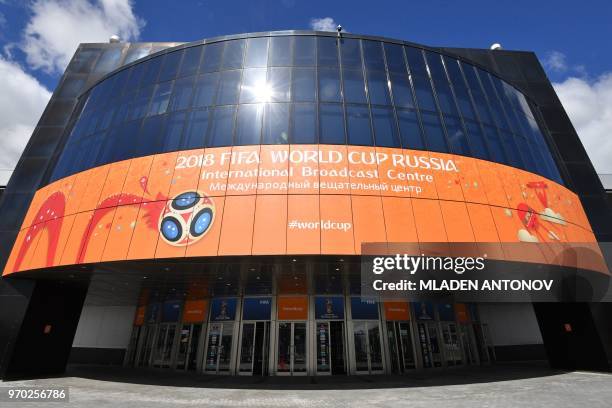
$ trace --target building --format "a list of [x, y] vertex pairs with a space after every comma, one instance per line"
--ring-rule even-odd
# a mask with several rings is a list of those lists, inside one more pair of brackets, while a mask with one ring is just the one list
[[[391, 373], [523, 359], [547, 359], [554, 367], [609, 369], [612, 353], [608, 305], [604, 303], [547, 303], [487, 304], [392, 300], [361, 296], [359, 269], [363, 242], [606, 242], [612, 237], [612, 218], [604, 190], [579, 139], [533, 52], [429, 47], [380, 37], [304, 31], [234, 35], [190, 43], [82, 44], [70, 62], [12, 176], [0, 203], [0, 256], [3, 271], [0, 313], [3, 379], [62, 372], [67, 363], [96, 363], [189, 370], [213, 374], [308, 375]], [[541, 231], [529, 219], [545, 217], [550, 223]], [[607, 273], [589, 272], [606, 279]]]

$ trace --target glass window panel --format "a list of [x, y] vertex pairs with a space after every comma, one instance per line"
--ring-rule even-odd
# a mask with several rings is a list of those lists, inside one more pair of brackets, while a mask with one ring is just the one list
[[362, 69], [362, 61], [361, 52], [360, 41], [356, 39], [341, 39], [341, 52], [342, 64], [344, 68]]
[[511, 133], [504, 131], [500, 132], [502, 138], [503, 144], [508, 157], [509, 163], [511, 165], [518, 168], [523, 168], [524, 164], [517, 146], [514, 137]]
[[104, 110], [96, 112], [97, 115], [99, 115], [99, 120], [96, 127], [96, 131], [105, 130], [110, 126], [114, 113], [115, 109], [112, 106]]
[[318, 68], [319, 100], [331, 102], [341, 102], [340, 83], [340, 77], [338, 67], [334, 68]]
[[219, 79], [219, 73], [215, 72], [216, 73], [204, 74], [200, 75], [196, 80], [195, 86], [193, 107], [211, 106], [215, 103]]
[[410, 110], [399, 110], [398, 108], [397, 112], [399, 127], [400, 128], [402, 144], [403, 148], [412, 149], [418, 149], [420, 150], [425, 148], [422, 131], [418, 121], [416, 111]]
[[109, 48], [103, 52], [97, 62], [95, 67], [94, 72], [101, 73], [105, 74], [115, 69], [119, 66], [119, 62], [121, 58], [122, 52], [122, 48]]
[[245, 40], [232, 40], [225, 42], [225, 49], [223, 55], [223, 60], [222, 69], [226, 70], [233, 69], [237, 69], [242, 68], [242, 64], [244, 52], [245, 44]]
[[163, 58], [163, 62], [161, 70], [159, 75], [158, 82], [162, 82], [170, 80], [176, 78], [183, 54], [183, 51], [176, 51], [165, 55]]
[[290, 76], [291, 74], [291, 68], [287, 67], [273, 67], [268, 69], [268, 80], [267, 82], [271, 92], [270, 101], [275, 102], [286, 102], [290, 101], [291, 80]]
[[182, 137], [185, 121], [187, 114], [183, 112], [179, 112], [170, 115], [166, 122], [166, 127], [163, 133], [163, 144], [162, 151], [167, 152], [174, 151], [179, 149]]
[[484, 129], [488, 147], [491, 156], [491, 160], [501, 163], [507, 163], [505, 152], [504, 152], [500, 137], [497, 132], [496, 129], [490, 126], [484, 126]]
[[181, 78], [175, 82], [169, 108], [170, 111], [174, 111], [186, 109], [191, 106], [192, 99], [194, 92], [195, 77], [193, 76], [191, 77]]
[[342, 106], [338, 104], [319, 104], [319, 139], [321, 144], [345, 144], [344, 121], [342, 109]]
[[409, 47], [405, 47], [405, 51], [411, 75], [426, 77], [428, 75], [427, 71], [423, 57], [422, 50], [417, 48]]
[[480, 158], [489, 160], [488, 150], [485, 143], [483, 134], [480, 126], [478, 123], [470, 121], [464, 121], [468, 132], [470, 145], [471, 150], [474, 156]]
[[131, 120], [144, 117], [148, 111], [148, 107], [151, 96], [153, 92], [154, 86], [150, 86], [140, 90], [138, 94], [133, 102], [130, 113], [130, 118]]
[[108, 96], [107, 94], [108, 99], [112, 99], [120, 96], [124, 91], [129, 79], [130, 74], [131, 74], [130, 70], [124, 70], [112, 76], [104, 82], [108, 81], [109, 87]]
[[127, 120], [128, 120], [130, 112], [132, 108], [133, 103], [133, 99], [138, 95], [135, 94], [131, 94], [115, 102], [117, 106], [114, 116], [112, 120], [112, 125], [116, 125]]
[[401, 45], [388, 43], [384, 43], [385, 54], [386, 58], [387, 66], [389, 72], [406, 74], [407, 70], [405, 62], [403, 48]]
[[367, 106], [357, 106], [347, 105], [346, 108], [347, 132], [348, 138], [348, 143], [352, 145], [360, 145], [373, 146], [373, 141], [370, 120], [369, 110]]
[[495, 124], [490, 113], [486, 99], [481, 91], [477, 90], [472, 92], [473, 99], [479, 115], [481, 121], [485, 123], [494, 125]]
[[131, 44], [124, 61], [124, 65], [132, 62], [144, 57], [148, 55], [151, 49], [151, 45], [146, 45], [135, 43], [136, 44]]
[[384, 60], [381, 43], [377, 41], [371, 41], [363, 40], [363, 50], [364, 56], [365, 66], [367, 70], [377, 70], [384, 71], [385, 67]]
[[135, 147], [134, 156], [144, 156], [157, 153], [161, 151], [163, 146], [163, 129], [166, 116], [164, 115], [157, 115], [145, 119], [140, 130]]
[[[129, 69], [130, 74], [128, 80], [125, 85], [123, 93], [128, 94], [136, 91], [140, 87], [140, 83], [146, 67], [146, 63], [141, 63], [135, 65]], [[104, 83], [105, 83], [109, 80], [105, 80]], [[126, 72], [125, 70], [121, 72]]]
[[252, 69], [247, 69], [243, 70], [243, 77], [240, 96], [240, 103], [247, 103], [264, 102], [269, 100], [271, 92], [266, 81], [266, 68], [254, 68]]
[[209, 147], [228, 146], [232, 144], [232, 136], [234, 117], [235, 106], [230, 106], [216, 107], [213, 112], [211, 122], [207, 146]]
[[220, 66], [224, 43], [213, 43], [208, 45], [204, 46], [204, 52], [200, 70], [203, 72], [211, 72], [218, 71]]
[[72, 72], [89, 73], [99, 54], [100, 50], [96, 49], [92, 49], [82, 48], [73, 58], [68, 67], [68, 70]]
[[316, 130], [316, 108], [314, 104], [294, 104], [291, 137], [291, 142], [298, 144], [312, 144], [317, 143]]
[[362, 69], [356, 70], [343, 68], [344, 96], [346, 103], [367, 103], [366, 94], [366, 90]]
[[338, 66], [338, 50], [337, 39], [333, 37], [317, 37], [317, 57], [318, 65], [323, 66]]
[[204, 143], [209, 121], [209, 111], [207, 108], [202, 110], [194, 110], [189, 115], [182, 141], [181, 148], [184, 149], [191, 149], [204, 147]]
[[217, 105], [233, 104], [237, 103], [240, 87], [241, 70], [235, 70], [233, 71], [225, 71], [221, 73], [221, 77], [220, 82], [217, 100]]
[[179, 76], [190, 76], [196, 74], [198, 71], [203, 48], [203, 46], [196, 46], [185, 49], [183, 58], [179, 72]]
[[400, 142], [394, 115], [392, 109], [386, 108], [372, 107], [372, 117], [374, 129], [376, 145], [378, 146], [393, 147], [400, 147]]
[[314, 102], [315, 100], [316, 89], [315, 78], [315, 70], [312, 68], [293, 68], [292, 77], [293, 86], [292, 93], [292, 97], [294, 101], [303, 102]]
[[148, 114], [149, 116], [161, 114], [166, 112], [168, 107], [169, 102], [172, 91], [173, 82], [172, 81], [168, 82], [165, 82], [157, 85], [150, 104]]
[[268, 53], [268, 43], [269, 39], [266, 37], [261, 38], [252, 38], [248, 40], [247, 52], [246, 53], [244, 65], [246, 67], [265, 67], [267, 63]]
[[309, 36], [296, 36], [294, 39], [294, 65], [299, 66], [311, 66], [315, 65], [315, 37]]
[[462, 124], [459, 118], [448, 116], [444, 117], [448, 138], [448, 140], [451, 147], [451, 152], [462, 155], [470, 155], [470, 150], [467, 141], [466, 135]]
[[140, 87], [144, 87], [152, 84], [156, 82], [161, 68], [162, 59], [161, 57], [157, 57], [142, 63], [144, 66], [144, 71], [140, 83]]
[[450, 80], [451, 80], [459, 108], [464, 118], [476, 119], [475, 112], [471, 102], [470, 96], [467, 90], [467, 87], [457, 61], [450, 58], [445, 58], [445, 63]]
[[441, 152], [448, 152], [448, 148], [442, 126], [438, 114], [432, 113], [422, 112], [422, 120], [427, 142], [427, 146], [429, 150]]
[[384, 105], [390, 105], [391, 103], [387, 78], [385, 71], [367, 71], [368, 89], [369, 96], [371, 104]]
[[269, 103], [265, 105], [263, 133], [263, 144], [287, 144], [289, 140], [289, 104], [281, 103]]
[[420, 109], [432, 111], [436, 111], [436, 107], [435, 102], [432, 91], [431, 84], [428, 78], [420, 76], [416, 76], [412, 75], [412, 80], [415, 91], [417, 101]]
[[293, 58], [292, 52], [293, 50], [293, 44], [292, 37], [270, 37], [270, 46], [268, 66], [287, 66], [291, 65]]
[[394, 103], [396, 107], [407, 108], [415, 108], [412, 90], [409, 82], [407, 74], [390, 73], [391, 79], [391, 83], [393, 95]]
[[261, 141], [261, 131], [263, 112], [263, 104], [246, 104], [238, 106], [236, 125], [236, 132], [235, 145], [246, 145], [259, 144]]
[[110, 161], [118, 161], [133, 157], [136, 144], [135, 140], [141, 125], [141, 120], [128, 122], [119, 127], [118, 131], [115, 135], [115, 139], [111, 148], [112, 152], [112, 156]]
[[525, 169], [532, 172], [537, 172], [537, 168], [531, 152], [529, 144], [527, 140], [520, 136], [517, 140], [517, 145], [521, 154], [523, 161], [525, 165]]

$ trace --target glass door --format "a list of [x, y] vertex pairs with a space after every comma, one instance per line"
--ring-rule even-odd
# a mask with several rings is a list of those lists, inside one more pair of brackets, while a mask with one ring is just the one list
[[355, 352], [356, 373], [360, 374], [381, 373], [384, 368], [383, 363], [379, 321], [354, 321], [353, 328], [353, 336]]
[[160, 324], [158, 327], [158, 332], [153, 353], [152, 362], [151, 366], [155, 367], [166, 368], [171, 366], [171, 360], [176, 331], [176, 324], [172, 323]]
[[150, 325], [145, 328], [146, 332], [145, 333], [146, 337], [143, 345], [142, 346], [137, 359], [137, 366], [148, 366], [150, 362], [151, 352], [152, 351], [157, 327], [156, 325]]
[[234, 323], [211, 323], [207, 340], [207, 347], [204, 370], [208, 373], [229, 373], [231, 366], [231, 355], [233, 335]]
[[472, 330], [471, 325], [461, 324], [457, 327], [459, 327], [459, 331], [461, 344], [463, 349], [463, 353], [466, 359], [467, 364], [472, 365], [478, 365], [478, 357], [475, 344]]
[[239, 365], [239, 375], [267, 375], [268, 371], [269, 330], [270, 324], [267, 320], [266, 322], [246, 322], [242, 323], [241, 342]]
[[394, 373], [403, 373], [410, 369], [414, 369], [416, 365], [415, 364], [414, 352], [410, 324], [406, 321], [387, 321], [387, 330], [389, 345], [391, 365], [391, 371]]
[[457, 325], [454, 323], [441, 322], [442, 332], [442, 337], [444, 344], [444, 353], [446, 358], [446, 362], [447, 366], [454, 366], [463, 364], [463, 360], [461, 348], [459, 342], [459, 336], [457, 330]]
[[424, 368], [441, 367], [442, 365], [442, 359], [438, 333], [435, 322], [419, 322], [417, 325], [418, 335], [423, 363]]
[[306, 334], [306, 322], [279, 322], [278, 329], [277, 370], [277, 374], [282, 375], [305, 375], [307, 371]]
[[184, 324], [179, 334], [179, 340], [176, 361], [176, 368], [184, 370], [195, 370], [197, 363], [197, 350], [200, 337], [201, 325], [199, 324]]

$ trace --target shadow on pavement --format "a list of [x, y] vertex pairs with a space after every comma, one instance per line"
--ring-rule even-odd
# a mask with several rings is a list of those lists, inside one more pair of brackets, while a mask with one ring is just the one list
[[283, 389], [304, 390], [365, 389], [427, 387], [506, 381], [558, 375], [566, 371], [550, 369], [545, 363], [528, 363], [524, 364], [497, 364], [492, 366], [455, 368], [418, 371], [404, 375], [325, 376], [282, 377], [274, 376], [219, 376], [190, 372], [181, 372], [168, 369], [128, 368], [112, 366], [96, 366], [70, 365], [63, 377], [76, 377], [94, 380], [149, 385], [230, 389], [256, 389], [279, 390]]

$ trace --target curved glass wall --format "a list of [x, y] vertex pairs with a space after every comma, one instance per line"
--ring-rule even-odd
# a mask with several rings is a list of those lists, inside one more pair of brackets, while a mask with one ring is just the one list
[[52, 174], [51, 181], [99, 165], [150, 154], [195, 148], [258, 144], [336, 144], [369, 145], [447, 152], [490, 160], [537, 173], [558, 182], [561, 178], [542, 134], [525, 97], [513, 87], [478, 67], [428, 50], [381, 41], [312, 35], [308, 36], [278, 36], [228, 40], [185, 48], [148, 59], [116, 73], [95, 86], [90, 92], [66, 142], [63, 152]]

